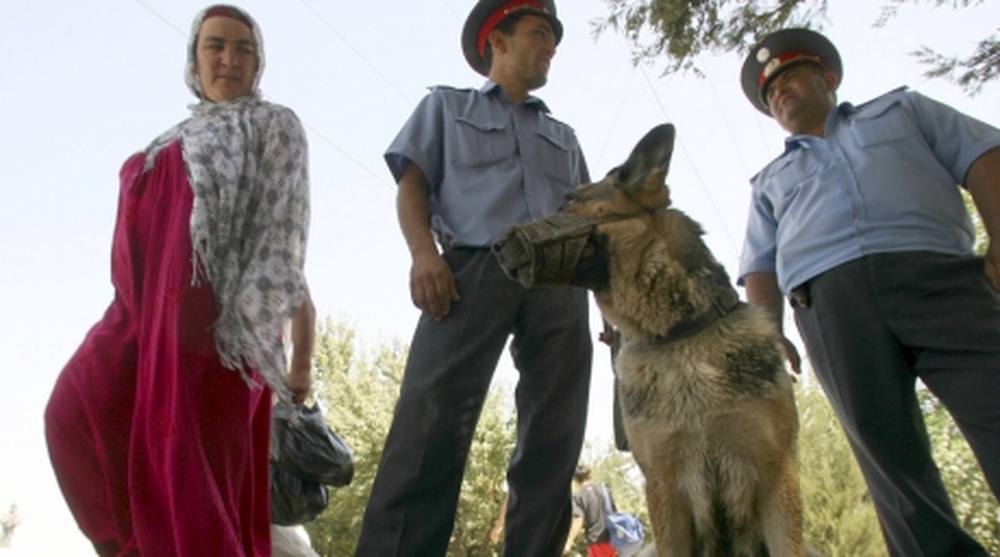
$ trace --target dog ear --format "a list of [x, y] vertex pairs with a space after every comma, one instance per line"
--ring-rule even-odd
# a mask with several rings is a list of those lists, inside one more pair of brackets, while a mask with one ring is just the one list
[[636, 145], [625, 164], [618, 168], [618, 180], [615, 185], [643, 207], [653, 209], [670, 205], [669, 192], [665, 180], [668, 173], [674, 144], [675, 130], [673, 124], [662, 124], [649, 131]]

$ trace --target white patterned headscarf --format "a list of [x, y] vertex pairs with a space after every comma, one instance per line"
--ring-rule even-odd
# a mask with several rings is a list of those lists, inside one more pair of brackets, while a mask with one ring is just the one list
[[[261, 100], [258, 86], [264, 60], [260, 28], [249, 15], [235, 7], [213, 5], [195, 17], [189, 44], [185, 80], [200, 102], [190, 107], [193, 115], [158, 138], [147, 150], [146, 168], [151, 168], [160, 149], [179, 138], [194, 200], [190, 226], [194, 263], [194, 283], [204, 278], [212, 285], [219, 315], [214, 327], [215, 342], [223, 366], [239, 370], [251, 384], [249, 370], [256, 368], [281, 399], [291, 399], [286, 382], [287, 367], [282, 330], [305, 299], [306, 283], [303, 271], [309, 218], [309, 191], [306, 135], [296, 115], [288, 108]], [[207, 13], [222, 8], [230, 10], [251, 27], [257, 47], [257, 65], [250, 94], [226, 102], [213, 102], [204, 97], [196, 65], [195, 48], [199, 31]]]

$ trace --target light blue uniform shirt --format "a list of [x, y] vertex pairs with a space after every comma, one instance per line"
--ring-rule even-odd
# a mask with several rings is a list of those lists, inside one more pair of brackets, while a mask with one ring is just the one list
[[385, 159], [397, 183], [410, 162], [416, 164], [428, 178], [431, 227], [442, 247], [488, 247], [505, 234], [511, 225], [536, 220], [555, 212], [562, 204], [567, 193], [590, 180], [586, 164], [574, 131], [567, 125], [552, 118], [543, 102], [532, 96], [514, 105], [500, 85], [488, 81], [480, 90], [436, 87], [421, 102], [385, 153]]
[[752, 179], [752, 199], [740, 269], [740, 278], [752, 273], [776, 273], [780, 289], [786, 294], [809, 279], [843, 263], [871, 254], [907, 251], [927, 251], [964, 256], [971, 253], [975, 234], [958, 188], [973, 162], [991, 148], [1000, 146], [1000, 131], [915, 92], [899, 89], [860, 106], [844, 103], [831, 112], [826, 122], [825, 138], [797, 134], [786, 139], [786, 151]]

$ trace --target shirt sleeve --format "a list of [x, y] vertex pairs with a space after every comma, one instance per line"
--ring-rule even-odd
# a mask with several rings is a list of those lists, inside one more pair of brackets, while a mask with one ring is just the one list
[[385, 160], [397, 184], [411, 161], [419, 167], [427, 178], [431, 188], [435, 189], [442, 179], [443, 127], [444, 102], [440, 92], [435, 90], [424, 97], [389, 147], [384, 155]]
[[949, 106], [934, 100], [914, 91], [904, 92], [904, 97], [911, 108], [922, 134], [941, 164], [950, 174], [957, 184], [964, 184], [969, 168], [977, 159], [991, 149], [1000, 145], [1000, 130], [983, 122], [964, 114]]
[[577, 150], [579, 154], [579, 169], [580, 185], [591, 183], [591, 178], [589, 172], [588, 166], [586, 162], [585, 158], [579, 145], [577, 145]]
[[[776, 273], [776, 234], [777, 226], [770, 203], [759, 188], [754, 187], [752, 192], [750, 209], [740, 262], [738, 284], [743, 285], [745, 275], [755, 273]], [[759, 180], [759, 176], [753, 179]]]
[[572, 497], [572, 513], [574, 517], [583, 518], [585, 515], [579, 493], [574, 493]]

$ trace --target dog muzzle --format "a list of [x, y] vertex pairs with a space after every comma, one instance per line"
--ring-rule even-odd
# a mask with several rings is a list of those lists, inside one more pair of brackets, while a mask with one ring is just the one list
[[495, 243], [492, 249], [507, 275], [526, 287], [545, 286], [575, 286], [597, 290], [605, 289], [608, 284], [606, 237], [595, 232], [598, 221], [563, 212], [557, 212], [544, 219], [528, 224], [513, 226], [505, 236]]

